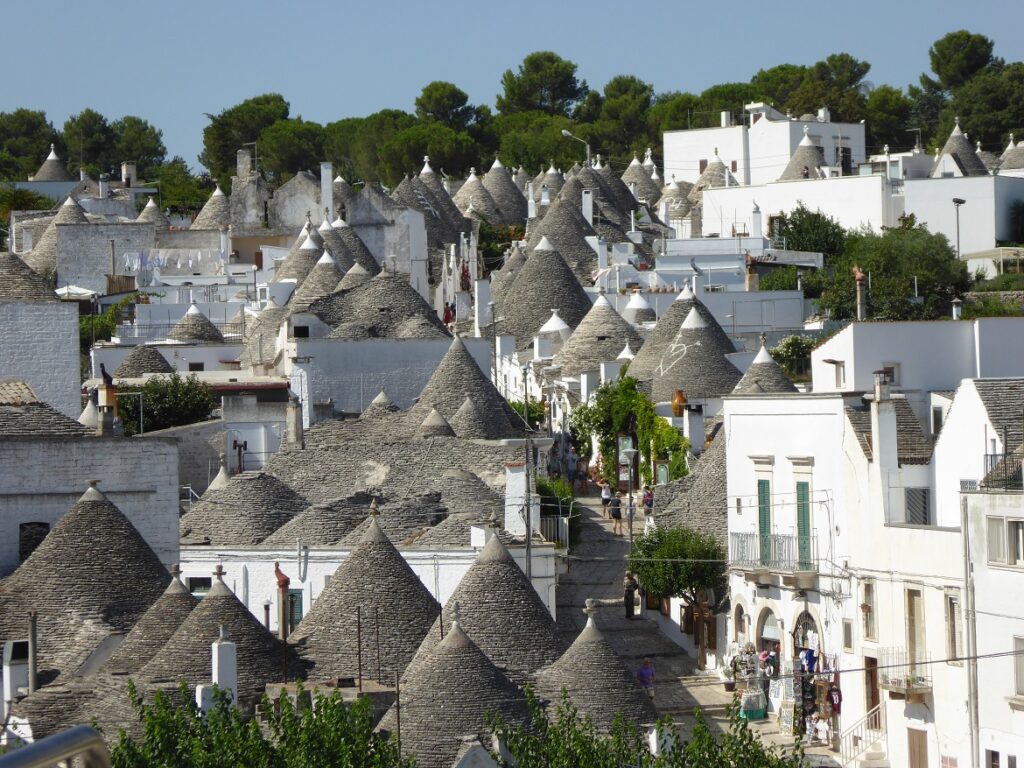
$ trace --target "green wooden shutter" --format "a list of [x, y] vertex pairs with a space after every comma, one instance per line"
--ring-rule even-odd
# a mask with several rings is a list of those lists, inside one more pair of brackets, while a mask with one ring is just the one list
[[289, 589], [288, 594], [289, 604], [288, 609], [289, 623], [289, 630], [294, 630], [302, 620], [303, 616], [303, 589]]
[[799, 570], [806, 571], [812, 569], [811, 554], [811, 536], [809, 490], [809, 482], [799, 480], [796, 484], [797, 508], [797, 537], [799, 565]]
[[760, 564], [766, 566], [770, 564], [771, 545], [771, 509], [770, 480], [760, 478], [757, 482], [758, 494], [760, 559]]

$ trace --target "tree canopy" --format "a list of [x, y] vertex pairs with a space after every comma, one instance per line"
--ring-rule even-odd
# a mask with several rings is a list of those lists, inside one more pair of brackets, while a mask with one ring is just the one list
[[556, 115], [568, 116], [576, 104], [586, 96], [589, 89], [586, 82], [577, 79], [577, 65], [550, 51], [530, 53], [516, 71], [506, 70], [501, 79], [503, 92], [497, 96], [496, 105], [501, 114], [535, 111]]
[[713, 605], [727, 596], [726, 548], [712, 536], [687, 527], [663, 528], [659, 526], [651, 529], [636, 540], [628, 562], [630, 570], [649, 593], [663, 597], [679, 597], [691, 605], [699, 604], [702, 596]]

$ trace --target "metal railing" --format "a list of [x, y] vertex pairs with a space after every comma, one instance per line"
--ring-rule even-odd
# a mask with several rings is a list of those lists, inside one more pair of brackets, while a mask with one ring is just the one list
[[755, 569], [766, 568], [770, 570], [782, 572], [804, 572], [817, 570], [817, 557], [816, 536], [814, 530], [807, 534], [765, 534], [755, 532], [730, 532], [730, 543], [729, 560], [731, 566], [746, 569]]
[[[118, 324], [114, 335], [123, 340], [133, 340], [138, 342], [169, 339], [177, 323], [135, 323]], [[243, 326], [242, 322], [223, 322], [213, 321], [213, 325], [219, 330], [225, 339], [242, 339]]]
[[1020, 453], [985, 454], [985, 475], [977, 490], [997, 491], [1024, 490], [1024, 473], [1022, 473], [1022, 461], [1024, 457]]
[[96, 730], [88, 726], [80, 725], [54, 734], [41, 740], [16, 749], [0, 757], [0, 768], [50, 768], [67, 760], [68, 765], [77, 765], [83, 768], [111, 768], [110, 756], [102, 737]]
[[912, 651], [902, 647], [880, 648], [878, 659], [880, 686], [888, 690], [906, 693], [925, 693], [932, 689], [931, 667], [931, 655], [924, 651]]
[[849, 766], [860, 756], [873, 746], [887, 739], [887, 728], [884, 701], [870, 710], [858, 721], [842, 732], [840, 739], [840, 747], [841, 761], [844, 766]]
[[545, 540], [552, 543], [558, 548], [564, 548], [568, 549], [569, 541], [569, 518], [566, 516], [545, 515], [540, 517], [540, 533]]

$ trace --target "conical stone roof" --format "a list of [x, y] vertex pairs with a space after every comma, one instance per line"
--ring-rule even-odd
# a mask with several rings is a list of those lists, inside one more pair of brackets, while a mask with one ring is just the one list
[[306, 311], [314, 301], [332, 294], [343, 276], [332, 256], [325, 251], [305, 278], [292, 294], [288, 303], [289, 309], [298, 312]]
[[492, 512], [499, 514], [503, 513], [504, 497], [489, 486], [477, 475], [467, 470], [451, 469], [445, 472], [435, 485], [441, 494], [441, 500], [452, 514], [464, 514], [474, 516], [476, 520], [487, 520]]
[[23, 303], [54, 303], [60, 301], [49, 282], [16, 255], [8, 252], [0, 252], [0, 303], [14, 302]]
[[[459, 623], [474, 637], [479, 648], [514, 681], [524, 684], [540, 668], [555, 661], [565, 649], [554, 620], [535, 590], [498, 536], [492, 536], [462, 579], [445, 606], [443, 613], [445, 635], [449, 631], [456, 613]], [[435, 620], [407, 673], [410, 677], [420, 662], [426, 660], [439, 642], [440, 628]]]
[[577, 326], [591, 309], [591, 302], [579, 281], [564, 259], [547, 238], [542, 238], [532, 250], [525, 263], [505, 290], [502, 302], [503, 313], [502, 334], [515, 335], [518, 348], [522, 349], [532, 344], [535, 335], [551, 316], [552, 309], [557, 309], [561, 318], [571, 327]]
[[318, 230], [324, 242], [324, 249], [334, 258], [339, 270], [343, 273], [347, 272], [355, 263], [351, 253], [348, 247], [339, 234], [329, 222], [325, 220], [318, 229]]
[[162, 594], [170, 578], [166, 569], [143, 537], [116, 506], [93, 484], [57, 523], [29, 557], [11, 574], [0, 583], [0, 638], [23, 638], [27, 627], [26, 611], [34, 610], [38, 612], [39, 669], [42, 682], [48, 682], [60, 672], [77, 668], [107, 635], [114, 631], [127, 632]]
[[263, 309], [251, 321], [246, 324], [243, 342], [244, 347], [240, 357], [241, 364], [245, 366], [253, 366], [272, 362], [276, 355], [276, 344], [281, 324], [286, 320], [290, 313], [286, 307], [280, 307], [270, 299]]
[[543, 187], [546, 185], [548, 189], [548, 196], [549, 202], [553, 202], [560, 192], [565, 182], [561, 173], [556, 170], [552, 164], [547, 171], [543, 171], [538, 175], [534, 181], [534, 188], [533, 193], [535, 202], [539, 205], [542, 199], [542, 195]]
[[663, 509], [662, 513], [657, 516], [658, 524], [665, 527], [685, 526], [714, 536], [718, 542], [724, 545], [728, 540], [727, 455], [727, 442], [724, 428], [718, 431], [711, 443], [703, 452], [684, 486], [684, 490], [676, 495]]
[[[491, 295], [496, 307], [500, 308], [503, 296], [509, 285], [526, 261], [526, 257], [517, 242], [507, 254], [502, 268], [491, 275]], [[498, 316], [497, 310], [494, 316]]]
[[655, 369], [652, 388], [654, 402], [671, 402], [676, 390], [681, 390], [691, 400], [722, 396], [731, 393], [741, 377], [740, 372], [724, 356], [733, 351], [731, 346], [725, 346], [699, 314], [698, 309], [692, 308]]
[[629, 212], [638, 209], [637, 201], [633, 196], [631, 192], [619, 176], [615, 175], [610, 165], [604, 165], [597, 173], [604, 180], [611, 197], [611, 201], [617, 210], [628, 219]]
[[1012, 132], [1009, 135], [1008, 143], [1000, 155], [1000, 162], [1005, 161], [1010, 152], [1012, 152], [1017, 146], [1014, 135]]
[[1001, 171], [1024, 169], [1024, 139], [1014, 147], [1003, 153], [1000, 167]]
[[88, 224], [89, 222], [84, 211], [78, 203], [72, 196], [68, 196], [58, 210], [52, 221], [44, 230], [38, 241], [24, 257], [24, 262], [39, 274], [52, 274], [56, 271], [57, 251], [57, 224]]
[[807, 132], [807, 126], [804, 126], [804, 135], [779, 179], [780, 181], [797, 180], [805, 178], [817, 179], [821, 177], [822, 157], [818, 149], [811, 140]]
[[371, 419], [378, 418], [402, 411], [400, 407], [394, 403], [382, 387], [380, 392], [363, 411], [360, 418], [365, 419]]
[[[419, 768], [451, 768], [466, 737], [476, 737], [483, 745], [491, 742], [487, 716], [500, 716], [510, 727], [525, 726], [530, 719], [524, 692], [507, 678], [474, 642], [457, 621], [425, 659], [409, 668], [401, 688], [401, 741], [403, 755], [415, 756]], [[399, 714], [394, 706], [382, 718], [379, 729], [393, 733], [397, 731]]]
[[211, 660], [211, 643], [220, 637], [221, 627], [226, 631], [227, 639], [236, 644], [238, 698], [243, 710], [253, 706], [264, 692], [266, 685], [295, 675], [300, 666], [292, 649], [269, 632], [238, 599], [217, 574], [210, 589], [158, 652], [138, 672], [136, 677], [144, 683], [176, 683], [183, 680], [190, 686], [209, 683], [212, 677]]
[[637, 352], [629, 368], [628, 374], [640, 381], [650, 381], [663, 356], [670, 346], [691, 309], [696, 308], [713, 334], [718, 337], [719, 343], [731, 353], [735, 350], [727, 335], [704, 304], [698, 300], [687, 285], [657, 322], [653, 330], [647, 333], [644, 343]]
[[198, 602], [175, 573], [165, 591], [132, 628], [104, 666], [104, 670], [116, 674], [132, 674], [142, 668], [164, 645], [184, 621]]
[[[623, 312], [623, 317], [627, 322], [635, 324], [653, 322], [657, 320], [656, 313], [640, 292], [633, 292], [626, 307]], [[633, 349], [640, 349], [636, 345]]]
[[299, 645], [301, 656], [314, 664], [313, 679], [355, 676], [359, 668], [358, 659], [357, 608], [361, 611], [361, 648], [364, 676], [376, 679], [379, 668], [381, 683], [393, 683], [396, 674], [402, 675], [439, 612], [440, 606], [381, 529], [376, 518], [371, 519], [362, 540], [341, 564], [292, 635], [292, 641]]
[[451, 419], [450, 424], [456, 436], [463, 439], [472, 439], [495, 440], [507, 438], [513, 432], [504, 412], [498, 411], [490, 414], [484, 413], [477, 403], [471, 396], [467, 396]]
[[648, 205], [652, 206], [658, 203], [661, 193], [661, 188], [652, 181], [650, 171], [646, 169], [635, 156], [621, 177], [622, 182], [628, 186], [634, 185], [637, 199], [646, 201]]
[[206, 491], [200, 499], [180, 520], [181, 540], [183, 544], [209, 544], [213, 546], [242, 546], [258, 544], [308, 506], [308, 502], [278, 478], [264, 472], [243, 472], [232, 477], [224, 488]]
[[297, 241], [297, 246], [293, 245], [286, 256], [277, 266], [271, 282], [280, 282], [284, 280], [294, 280], [297, 287], [307, 277], [323, 254], [323, 245], [318, 245], [312, 235], [314, 228], [308, 228], [308, 232], [305, 228], [300, 235], [301, 241]]
[[218, 185], [215, 190], [189, 228], [195, 230], [219, 230], [230, 225], [230, 200], [222, 191]]
[[447, 418], [453, 417], [468, 396], [474, 401], [483, 417], [490, 421], [494, 432], [512, 438], [514, 434], [508, 418], [510, 407], [466, 348], [461, 338], [456, 336], [419, 396], [417, 403], [409, 411], [412, 423], [419, 423], [427, 414], [429, 409], [434, 408]]
[[436, 437], [456, 437], [448, 421], [432, 406], [426, 416], [417, 428], [414, 434], [415, 438], [424, 439]]
[[693, 188], [692, 184], [678, 182], [673, 176], [671, 182], [665, 186], [659, 199], [658, 207], [659, 211], [663, 205], [668, 204], [669, 219], [681, 219], [689, 215], [692, 205], [689, 199], [689, 194]]
[[476, 176], [474, 168], [465, 182], [454, 196], [453, 200], [463, 214], [467, 214], [471, 208], [474, 210], [491, 224], [499, 224], [504, 221], [504, 217], [500, 211], [496, 202], [481, 182], [480, 178]]
[[376, 275], [381, 272], [380, 266], [368, 248], [356, 232], [343, 219], [338, 219], [331, 223], [339, 238], [347, 248], [355, 264], [360, 266], [371, 276]]
[[595, 231], [586, 221], [580, 212], [580, 203], [569, 202], [574, 190], [583, 191], [574, 179], [570, 179], [563, 188], [558, 198], [553, 202], [542, 220], [530, 229], [529, 247], [532, 251], [545, 236], [566, 262], [580, 281], [590, 283], [598, 262], [597, 253], [584, 238], [596, 235]]
[[594, 601], [587, 600], [590, 616], [585, 627], [566, 651], [556, 662], [540, 670], [536, 676], [536, 692], [539, 697], [550, 702], [552, 710], [560, 703], [563, 689], [582, 717], [589, 717], [598, 730], [608, 732], [619, 715], [631, 722], [644, 725], [654, 723], [658, 716], [652, 701], [639, 685], [636, 678], [617, 655], [594, 622]]
[[553, 364], [561, 367], [561, 376], [577, 376], [585, 372], [599, 369], [601, 363], [614, 361], [625, 345], [629, 344], [634, 348], [639, 348], [644, 341], [637, 331], [615, 309], [604, 295], [600, 295], [592, 307], [553, 359]]
[[35, 181], [71, 181], [75, 179], [66, 168], [57, 155], [53, 144], [50, 144], [50, 153], [30, 180]]
[[140, 223], [147, 223], [154, 224], [158, 230], [170, 229], [170, 221], [159, 207], [150, 195], [147, 203], [137, 217], [136, 221]]
[[734, 389], [732, 394], [749, 394], [797, 392], [796, 388], [770, 354], [763, 344], [757, 355]]
[[124, 358], [114, 373], [115, 378], [137, 378], [149, 373], [168, 374], [175, 370], [155, 347], [144, 344], [140, 344], [134, 347], [130, 353]]
[[415, 177], [415, 184], [410, 177], [406, 176], [391, 193], [391, 197], [395, 202], [423, 213], [425, 228], [427, 233], [428, 245], [434, 249], [458, 241], [458, 234], [441, 214], [438, 204], [433, 200], [433, 194], [419, 179]]
[[716, 147], [714, 156], [701, 174], [688, 196], [691, 203], [699, 205], [702, 201], [702, 194], [705, 189], [729, 186], [738, 186], [738, 183], [719, 156]]
[[344, 276], [338, 284], [335, 291], [346, 291], [364, 284], [373, 277], [359, 264], [356, 264], [347, 271]]
[[513, 175], [513, 179], [517, 188], [525, 197], [527, 186], [531, 179], [524, 167], [520, 165]]
[[527, 202], [525, 196], [517, 186], [509, 171], [501, 164], [500, 160], [496, 158], [490, 169], [483, 177], [481, 181], [483, 186], [490, 194], [502, 216], [502, 223], [512, 225], [520, 225], [525, 224], [527, 217]]
[[960, 168], [964, 176], [978, 176], [989, 175], [988, 169], [977, 155], [959, 126], [959, 118], [957, 118], [953, 129], [942, 149], [936, 163], [936, 167], [942, 156], [950, 156]]
[[318, 546], [333, 547], [358, 528], [367, 517], [367, 512], [375, 502], [373, 496], [364, 492], [358, 492], [349, 496], [313, 505], [307, 508], [287, 522], [263, 541], [261, 546], [265, 548], [283, 548], [292, 549], [299, 543], [313, 547]]
[[362, 284], [348, 290], [331, 294], [312, 303], [309, 310], [333, 328], [353, 323], [363, 324], [373, 329], [372, 335], [382, 338], [393, 338], [398, 336], [400, 327], [412, 318], [423, 321], [417, 338], [438, 338], [450, 336], [436, 313], [410, 284], [408, 276], [401, 273], [380, 273]]
[[204, 342], [219, 343], [225, 341], [220, 331], [199, 309], [194, 302], [182, 317], [169, 332], [168, 339], [183, 342]]
[[[347, 205], [349, 201], [355, 193], [354, 189], [342, 176], [338, 175], [332, 182], [333, 192], [333, 197], [337, 208], [340, 205]], [[332, 210], [331, 215], [334, 215], [336, 212]]]
[[433, 194], [436, 201], [451, 225], [459, 231], [467, 231], [468, 223], [465, 219], [463, 213], [453, 200], [451, 196], [444, 186], [441, 180], [431, 167], [429, 161], [429, 157], [425, 157], [423, 167], [418, 178]]

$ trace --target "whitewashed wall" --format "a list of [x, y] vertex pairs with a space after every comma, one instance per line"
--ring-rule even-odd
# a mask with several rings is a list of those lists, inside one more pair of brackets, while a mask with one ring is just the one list
[[74, 303], [40, 303], [0, 302], [0, 378], [20, 379], [26, 382], [40, 399], [67, 416], [77, 419], [81, 411], [79, 357], [78, 306]]

